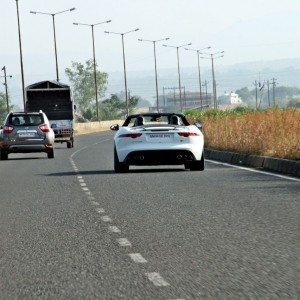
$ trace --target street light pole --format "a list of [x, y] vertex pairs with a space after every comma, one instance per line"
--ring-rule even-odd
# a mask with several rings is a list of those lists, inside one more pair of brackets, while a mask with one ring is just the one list
[[125, 91], [126, 108], [126, 112], [127, 116], [129, 115], [129, 111], [128, 96], [127, 82], [126, 67], [125, 51], [124, 42], [124, 34], [121, 34], [122, 40], [122, 44], [123, 60], [124, 77]]
[[158, 84], [157, 67], [156, 50], [156, 43], [162, 41], [169, 40], [169, 38], [165, 38], [157, 40], [153, 40], [137, 39], [140, 41], [151, 42], [153, 43], [154, 55], [155, 73], [156, 92], [156, 98], [157, 112], [159, 112], [159, 103], [158, 88]]
[[179, 90], [180, 106], [181, 113], [183, 110], [182, 95], [181, 90], [181, 83], [180, 68], [179, 53], [179, 49], [186, 46], [189, 46], [193, 43], [187, 43], [189, 44], [185, 44], [180, 46], [176, 46], [166, 45], [165, 44], [162, 46], [167, 47], [176, 48], [177, 52], [177, 60], [178, 76]]
[[23, 62], [22, 51], [21, 33], [20, 28], [19, 11], [18, 1], [20, 0], [15, 0], [16, 2], [17, 14], [18, 28], [19, 42], [20, 60], [21, 73], [22, 87], [23, 103], [24, 111], [26, 110], [25, 95], [25, 91], [24, 74]]
[[201, 105], [201, 109], [203, 109], [203, 104], [202, 87], [201, 78], [200, 61], [200, 55], [202, 50], [210, 49], [212, 47], [208, 46], [210, 47], [206, 47], [201, 49], [193, 49], [185, 48], [185, 50], [192, 51], [196, 52], [197, 56], [198, 68], [198, 75], [199, 85], [200, 101]]
[[128, 117], [129, 114], [129, 109], [128, 96], [127, 83], [126, 66], [125, 54], [124, 39], [124, 35], [134, 32], [138, 31], [139, 29], [140, 28], [136, 28], [136, 29], [121, 33], [117, 32], [105, 31], [106, 34], [111, 34], [120, 35], [121, 37], [122, 42], [123, 60], [124, 75], [125, 93], [126, 109], [126, 113]]
[[58, 83], [59, 81], [59, 74], [58, 63], [57, 46], [56, 37], [55, 20], [55, 16], [62, 13], [66, 12], [70, 12], [75, 10], [75, 8], [70, 8], [72, 9], [66, 9], [68, 10], [61, 11], [54, 13], [50, 13], [35, 11], [30, 11], [30, 13], [35, 14], [41, 14], [51, 16], [52, 18], [53, 31], [54, 41], [55, 58], [56, 68], [56, 79]]
[[59, 77], [58, 64], [57, 51], [56, 38], [55, 23], [55, 14], [52, 14], [53, 27], [54, 41], [55, 54], [56, 70], [56, 77], [58, 83], [59, 81]]
[[214, 56], [218, 54], [222, 54], [225, 52], [223, 51], [219, 51], [221, 52], [211, 53], [201, 53], [205, 55], [210, 55], [210, 58], [206, 57], [199, 57], [205, 59], [209, 59], [211, 60], [212, 72], [212, 87], [213, 97], [214, 109], [216, 109], [218, 108], [217, 97], [217, 93], [216, 84], [214, 68], [214, 59], [223, 57], [225, 55], [221, 55], [217, 57]]
[[6, 93], [6, 99], [7, 109], [7, 113], [9, 113], [9, 101], [8, 92], [7, 81], [7, 77], [10, 77], [11, 79], [12, 75], [7, 76], [6, 73], [6, 67], [5, 65], [2, 69], [3, 72], [4, 70], [4, 76], [0, 76], [0, 77], [4, 77], [5, 83], [4, 82]]
[[74, 23], [72, 24], [79, 26], [77, 25], [87, 26], [91, 27], [92, 35], [93, 56], [94, 77], [95, 92], [96, 108], [96, 117], [98, 122], [99, 120], [99, 112], [98, 93], [98, 89], [97, 78], [96, 63], [95, 48], [94, 31], [94, 27], [98, 25], [111, 22], [111, 20], [108, 20], [106, 21], [94, 24], [78, 23]]

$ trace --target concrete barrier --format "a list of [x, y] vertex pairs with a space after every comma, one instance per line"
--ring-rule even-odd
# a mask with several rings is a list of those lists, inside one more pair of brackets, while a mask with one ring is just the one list
[[271, 171], [279, 172], [280, 173], [293, 175], [300, 178], [300, 161], [297, 161], [270, 157], [255, 155], [242, 154], [233, 152], [216, 150], [212, 149], [205, 149], [205, 156], [206, 158], [234, 164], [238, 165], [242, 165], [250, 167], [263, 169]]
[[124, 122], [124, 120], [112, 120], [108, 121], [91, 122], [85, 123], [75, 123], [75, 135], [80, 135], [85, 134], [92, 133], [109, 130], [111, 125], [116, 124], [122, 125]]

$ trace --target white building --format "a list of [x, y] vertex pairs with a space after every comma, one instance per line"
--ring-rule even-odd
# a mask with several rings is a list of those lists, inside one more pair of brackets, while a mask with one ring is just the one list
[[224, 96], [227, 100], [226, 102], [230, 104], [238, 104], [243, 103], [241, 97], [240, 99], [239, 95], [233, 92], [227, 93], [225, 92]]

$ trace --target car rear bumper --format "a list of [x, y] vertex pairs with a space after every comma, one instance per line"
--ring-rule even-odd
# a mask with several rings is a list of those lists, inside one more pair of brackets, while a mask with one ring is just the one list
[[22, 153], [39, 152], [47, 152], [51, 149], [53, 149], [53, 145], [51, 144], [48, 145], [44, 144], [35, 144], [33, 145], [10, 145], [7, 147], [3, 147], [3, 149], [9, 153]]
[[194, 161], [195, 157], [191, 151], [185, 150], [143, 150], [141, 151], [136, 151], [129, 153], [125, 159], [125, 162], [130, 165], [178, 165]]
[[[151, 157], [148, 159], [151, 161], [160, 161], [156, 164], [168, 164], [164, 161], [172, 161], [176, 164], [183, 164], [185, 159], [189, 160], [190, 162], [190, 158], [185, 158], [184, 154], [185, 155], [190, 154], [193, 156], [193, 160], [201, 160], [202, 156], [203, 148], [203, 142], [199, 142], [201, 143], [193, 144], [172, 145], [156, 144], [154, 148], [151, 144], [151, 148], [147, 147], [142, 143], [138, 144], [132, 144], [127, 146], [121, 147], [116, 146], [119, 161], [124, 162], [127, 160], [132, 160], [136, 161], [136, 159], [132, 159], [132, 156], [136, 156], [136, 153], [144, 153]], [[180, 162], [173, 157], [179, 155], [183, 155], [183, 157]]]

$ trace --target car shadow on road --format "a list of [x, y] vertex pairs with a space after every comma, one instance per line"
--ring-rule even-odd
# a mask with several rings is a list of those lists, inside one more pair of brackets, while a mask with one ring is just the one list
[[46, 157], [19, 157], [15, 158], [7, 158], [9, 159], [5, 161], [11, 161], [26, 160], [38, 160], [43, 159], [41, 160], [45, 159], [49, 159]]
[[45, 174], [41, 174], [41, 175], [53, 177], [58, 176], [66, 176], [87, 175], [112, 175], [112, 174], [121, 176], [124, 175], [136, 174], [145, 173], [166, 173], [183, 172], [187, 170], [183, 169], [138, 169], [136, 170], [130, 170], [129, 172], [123, 173], [117, 173], [116, 174], [114, 170], [89, 170], [76, 172], [74, 171], [65, 172], [61, 172]]

